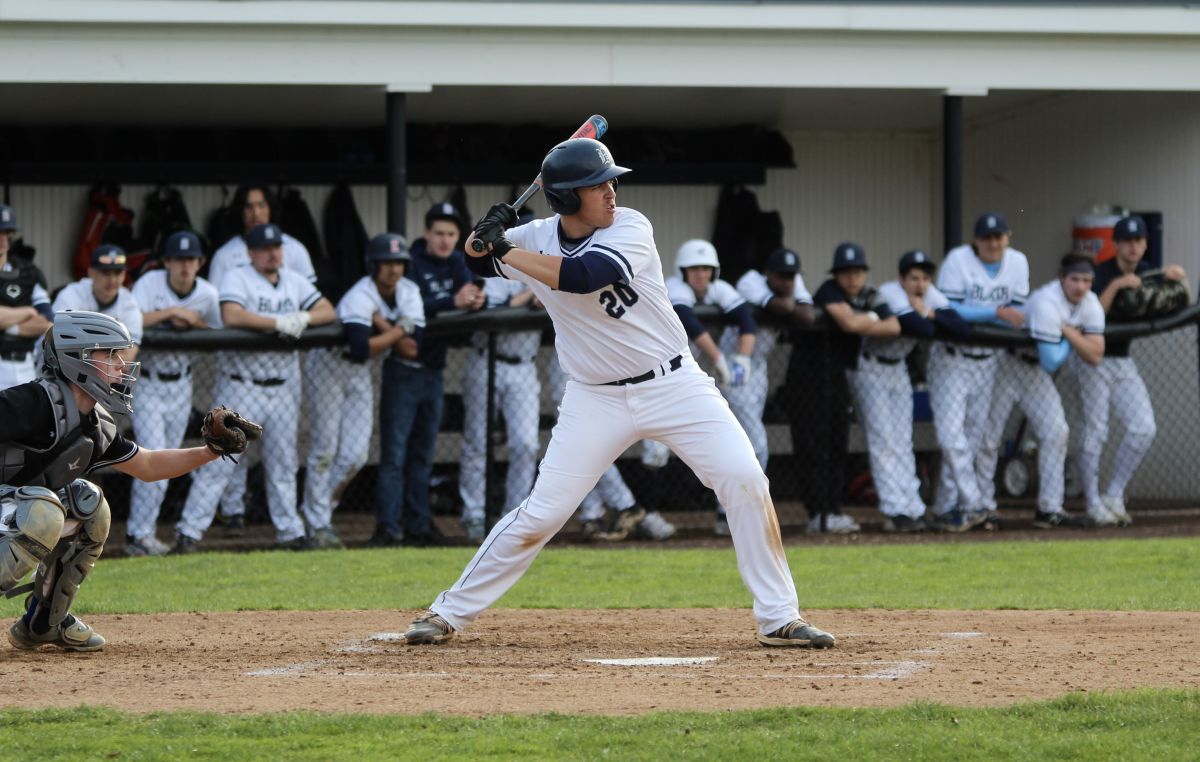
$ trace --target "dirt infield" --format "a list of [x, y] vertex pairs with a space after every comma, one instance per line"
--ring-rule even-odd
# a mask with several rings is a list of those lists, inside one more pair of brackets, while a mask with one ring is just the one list
[[1200, 612], [933, 611], [831, 610], [809, 612], [812, 621], [840, 636], [836, 650], [769, 649], [756, 645], [748, 610], [495, 610], [457, 639], [441, 646], [407, 647], [396, 640], [413, 612], [256, 612], [105, 616], [87, 618], [111, 643], [99, 654], [28, 653], [0, 644], [0, 683], [24, 688], [0, 692], [0, 706], [30, 708], [102, 705], [130, 711], [199, 710], [232, 713], [296, 710], [385, 713], [445, 712], [472, 715], [537, 712], [635, 714], [656, 710], [708, 710], [803, 706], [890, 706], [925, 700], [957, 705], [998, 705], [1088, 691], [1151, 686], [1200, 687]]

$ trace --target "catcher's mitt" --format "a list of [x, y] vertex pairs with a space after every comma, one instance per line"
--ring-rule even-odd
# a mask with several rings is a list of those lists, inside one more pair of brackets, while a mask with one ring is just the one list
[[262, 434], [262, 426], [246, 419], [236, 412], [224, 406], [217, 406], [206, 414], [201, 429], [201, 435], [210, 451], [236, 462], [234, 455], [244, 453], [249, 440], [258, 440]]
[[1162, 270], [1149, 270], [1140, 274], [1142, 285], [1138, 288], [1127, 288], [1119, 290], [1114, 298], [1110, 311], [1112, 318], [1117, 321], [1128, 321], [1159, 317], [1175, 312], [1187, 306], [1188, 302], [1188, 295], [1186, 287], [1183, 282], [1165, 278]]

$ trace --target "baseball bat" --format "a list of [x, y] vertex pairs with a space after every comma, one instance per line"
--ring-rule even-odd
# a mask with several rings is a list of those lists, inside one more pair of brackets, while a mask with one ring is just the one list
[[[607, 120], [598, 113], [589, 117], [568, 139], [586, 138], [599, 139], [607, 132], [608, 126]], [[533, 181], [509, 207], [518, 210], [544, 186], [540, 171]], [[478, 253], [484, 251], [486, 247], [483, 241], [477, 240], [472, 240], [472, 250]]]

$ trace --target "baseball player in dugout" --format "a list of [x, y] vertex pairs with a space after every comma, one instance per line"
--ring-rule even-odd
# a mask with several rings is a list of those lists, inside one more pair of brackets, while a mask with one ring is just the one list
[[[113, 416], [130, 414], [139, 365], [123, 358], [134, 343], [126, 327], [110, 316], [88, 311], [58, 312], [43, 342], [43, 365], [38, 379], [0, 392], [0, 592], [10, 598], [28, 592], [25, 614], [8, 629], [8, 640], [18, 649], [56, 648], [71, 651], [99, 651], [106, 640], [69, 611], [81, 584], [87, 579], [102, 551], [110, 529], [110, 509], [99, 487], [81, 477], [108, 465], [139, 480], [152, 481], [175, 478], [227, 454], [241, 453], [258, 428], [233, 414], [233, 420], [206, 418], [205, 445], [187, 449], [146, 449], [119, 433]], [[36, 573], [30, 584], [19, 584], [36, 566]], [[227, 427], [244, 423], [245, 430]]]
[[[381, 451], [376, 501], [376, 528], [368, 544], [376, 548], [402, 544], [420, 547], [450, 544], [433, 521], [429, 491], [435, 446], [443, 409], [443, 374], [448, 346], [445, 339], [423, 339], [415, 359], [392, 353], [385, 358], [380, 403], [380, 431]], [[426, 213], [424, 237], [411, 247], [412, 263], [405, 276], [419, 287], [426, 319], [452, 309], [480, 310], [485, 306], [485, 295], [466, 266], [464, 253], [459, 248], [458, 211], [449, 203], [437, 203]]]
[[305, 367], [306, 400], [309, 406], [310, 440], [302, 513], [316, 549], [337, 548], [343, 545], [331, 526], [333, 510], [345, 488], [367, 461], [372, 430], [374, 374], [385, 356], [411, 360], [416, 357], [425, 322], [423, 305], [418, 286], [404, 276], [412, 260], [405, 237], [387, 232], [371, 239], [364, 253], [369, 274], [353, 285], [337, 304], [337, 317], [343, 326], [346, 342], [343, 346], [309, 349]]
[[983, 447], [977, 462], [980, 490], [986, 511], [995, 511], [995, 473], [1004, 432], [1012, 409], [1018, 406], [1033, 429], [1038, 441], [1038, 504], [1033, 526], [1046, 529], [1109, 524], [1107, 513], [1089, 507], [1088, 519], [1069, 515], [1063, 509], [1065, 465], [1069, 432], [1060, 397], [1052, 376], [1072, 354], [1086, 365], [1094, 367], [1100, 363], [1105, 351], [1105, 316], [1098, 300], [1091, 290], [1094, 272], [1090, 258], [1071, 253], [1061, 260], [1058, 278], [1034, 291], [1025, 307], [1026, 323], [1037, 348], [1009, 347], [998, 355], [996, 376]]
[[[161, 255], [163, 268], [146, 273], [134, 285], [132, 293], [143, 311], [143, 326], [180, 332], [221, 327], [220, 310], [217, 289], [196, 274], [205, 261], [199, 238], [193, 232], [179, 231], [168, 237]], [[141, 444], [152, 449], [178, 447], [183, 441], [191, 410], [192, 388], [191, 359], [188, 353], [175, 350], [150, 350], [143, 353], [138, 407], [133, 414], [134, 432]], [[137, 556], [165, 554], [170, 548], [156, 537], [156, 525], [167, 486], [165, 481], [145, 482], [134, 480], [126, 536], [126, 555]]]
[[36, 341], [50, 325], [53, 315], [48, 294], [43, 286], [44, 278], [39, 269], [30, 262], [13, 260], [9, 252], [18, 228], [15, 213], [10, 206], [0, 203], [0, 332], [0, 390], [33, 380], [36, 375], [33, 358], [33, 348]]
[[921, 497], [913, 448], [913, 390], [906, 360], [919, 340], [947, 334], [962, 336], [970, 329], [950, 306], [950, 302], [931, 282], [937, 266], [924, 251], [914, 250], [904, 254], [899, 261], [899, 278], [883, 284], [879, 289], [879, 297], [899, 322], [901, 337], [864, 338], [856, 369], [847, 373], [860, 423], [866, 435], [871, 471], [886, 532], [923, 532], [926, 507]]
[[131, 291], [122, 285], [126, 275], [126, 253], [117, 245], [103, 244], [92, 251], [87, 277], [64, 287], [54, 300], [52, 308], [55, 313], [66, 310], [84, 310], [100, 312], [115, 318], [125, 326], [133, 339], [133, 344], [123, 351], [126, 360], [132, 362], [136, 357], [142, 336], [143, 326], [142, 311]]
[[[301, 390], [299, 354], [286, 343], [299, 337], [307, 326], [324, 325], [335, 320], [334, 308], [306, 278], [283, 267], [282, 231], [271, 223], [254, 226], [246, 236], [251, 265], [227, 272], [218, 290], [223, 326], [279, 335], [281, 349], [219, 352], [216, 395], [254, 418], [270, 422], [263, 443], [267, 503], [279, 548], [306, 550], [315, 547], [297, 511], [297, 414]], [[193, 553], [213, 520], [221, 494], [236, 470], [246, 470], [247, 462], [226, 459], [210, 464], [193, 482], [178, 525], [174, 553]]]
[[[1100, 365], [1090, 365], [1073, 356], [1068, 359], [1068, 369], [1077, 376], [1083, 401], [1084, 429], [1077, 465], [1089, 515], [1105, 526], [1132, 524], [1125, 505], [1125, 490], [1157, 435], [1154, 413], [1145, 384], [1130, 353], [1130, 339], [1109, 341]], [[1121, 322], [1122, 316], [1118, 296], [1124, 292], [1131, 293], [1143, 287], [1142, 278], [1152, 267], [1144, 261], [1148, 243], [1146, 222], [1139, 215], [1122, 218], [1113, 228], [1116, 256], [1098, 265], [1092, 287], [1109, 322]], [[1110, 409], [1121, 422], [1124, 434], [1113, 459], [1110, 477], [1102, 492], [1100, 488], [1100, 458], [1107, 438]], [[1192, 297], [1183, 268], [1173, 264], [1162, 269], [1165, 280], [1181, 283], [1187, 294], [1186, 304]]]
[[808, 339], [812, 334], [799, 334], [789, 367], [787, 387], [793, 414], [792, 424], [797, 453], [802, 463], [802, 498], [810, 517], [807, 529], [810, 533], [852, 533], [860, 530], [858, 523], [840, 511], [845, 482], [845, 465], [848, 443], [850, 398], [847, 373], [856, 367], [864, 337], [894, 337], [900, 334], [900, 325], [874, 287], [867, 284], [868, 266], [863, 247], [847, 241], [836, 247], [830, 272], [833, 276], [819, 287], [813, 298], [814, 304], [824, 310], [834, 329], [828, 335], [828, 349], [822, 348], [815, 356], [802, 350], [801, 336]]
[[[986, 509], [978, 484], [977, 465], [985, 434], [998, 361], [996, 348], [969, 344], [938, 342], [931, 347], [928, 371], [930, 398], [942, 460], [940, 477], [933, 508], [933, 526], [940, 531], [963, 532], [977, 526], [998, 527], [998, 517]], [[996, 323], [1019, 329], [1025, 324], [1022, 308], [1029, 294], [1028, 260], [1023, 253], [1010, 247], [1010, 227], [1000, 214], [986, 213], [975, 222], [973, 243], [951, 249], [938, 275], [937, 286], [964, 320], [973, 323]]]
[[688, 350], [687, 336], [668, 298], [650, 221], [634, 209], [617, 206], [616, 178], [630, 170], [616, 165], [606, 146], [597, 141], [581, 137], [555, 145], [542, 162], [541, 175], [552, 216], [515, 227], [516, 215], [508, 204], [495, 204], [476, 226], [471, 238], [485, 243], [482, 253], [468, 247], [471, 270], [484, 277], [516, 279], [530, 286], [553, 320], [560, 363], [569, 378], [558, 420], [531, 494], [495, 525], [455, 584], [437, 596], [428, 611], [415, 619], [404, 636], [409, 644], [440, 643], [471, 623], [515, 583], [613, 461], [634, 442], [647, 437], [663, 441], [691, 467], [726, 507], [739, 570], [752, 596], [759, 643], [771, 646], [833, 647], [835, 638], [802, 619], [767, 482], [749, 441], [711, 378], [701, 371]]
[[[702, 353], [708, 358], [713, 376], [739, 423], [749, 432], [745, 422], [748, 414], [744, 405], [736, 404], [729, 392], [745, 387], [751, 380], [753, 367], [751, 357], [756, 345], [757, 324], [746, 301], [730, 283], [719, 279], [720, 266], [716, 249], [709, 241], [693, 239], [683, 243], [677, 251], [675, 261], [676, 272], [666, 282], [668, 296], [695, 351]], [[722, 333], [720, 347], [696, 316], [694, 310], [697, 305], [713, 305], [738, 323]], [[729, 536], [726, 508], [719, 502], [713, 531], [720, 536]], [[660, 448], [664, 451], [661, 460], [665, 460], [667, 445], [653, 440], [645, 440], [645, 448]], [[766, 466], [756, 447], [755, 454], [762, 468]], [[736, 397], [738, 403], [743, 402], [743, 397]]]

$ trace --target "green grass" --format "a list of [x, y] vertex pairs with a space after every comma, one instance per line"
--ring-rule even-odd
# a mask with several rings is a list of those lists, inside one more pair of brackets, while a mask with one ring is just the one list
[[487, 758], [562, 759], [660, 759], [831, 760], [1152, 759], [1156, 761], [1195, 759], [1195, 729], [1200, 726], [1200, 691], [1144, 690], [1118, 694], [1073, 694], [1057, 700], [999, 708], [964, 709], [922, 703], [895, 709], [793, 709], [708, 713], [663, 712], [634, 717], [523, 716], [497, 715], [486, 717], [329, 715], [294, 713], [245, 717], [187, 713], [126, 714], [104, 709], [0, 711], [0, 746], [7, 759], [95, 760], [254, 759], [472, 759]]
[[[1200, 610], [1200, 538], [1040, 542], [1010, 542], [913, 545], [790, 547], [789, 560], [803, 608], [852, 608]], [[472, 552], [466, 548], [340, 551], [328, 553], [216, 553], [177, 557], [102, 560], [77, 601], [78, 613], [148, 613], [178, 611], [370, 609], [409, 609], [423, 607], [456, 579]], [[505, 608], [570, 608], [747, 607], [750, 600], [738, 576], [731, 549], [618, 549], [552, 548], [542, 553], [525, 577], [498, 604]], [[20, 600], [0, 600], [0, 614], [17, 613]]]

